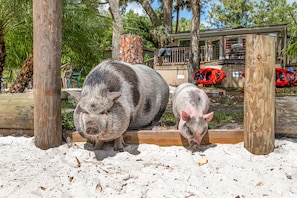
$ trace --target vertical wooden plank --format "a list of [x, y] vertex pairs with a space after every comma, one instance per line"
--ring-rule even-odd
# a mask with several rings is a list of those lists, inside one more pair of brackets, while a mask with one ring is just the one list
[[261, 35], [248, 35], [246, 43], [247, 47], [246, 48], [245, 88], [244, 103], [244, 147], [252, 153], [255, 154], [267, 154], [273, 151], [274, 147], [275, 113], [275, 41], [273, 37]]
[[61, 49], [62, 9], [62, 0], [48, 1], [33, 0], [33, 39], [34, 79], [34, 127], [35, 145], [43, 150], [61, 145], [62, 141], [61, 110], [61, 84], [60, 69]]

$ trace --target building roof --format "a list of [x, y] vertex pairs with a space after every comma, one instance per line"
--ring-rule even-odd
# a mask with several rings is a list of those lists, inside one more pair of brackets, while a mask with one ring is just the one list
[[[278, 33], [282, 33], [286, 38], [287, 30], [287, 26], [288, 25], [285, 24], [281, 25], [276, 25], [257, 27], [247, 27], [218, 29], [206, 30], [200, 30], [200, 39], [203, 40], [214, 37], [225, 36], [239, 35], [250, 34], [265, 34]], [[183, 32], [185, 33], [170, 34], [169, 36], [174, 39], [190, 39], [191, 35], [190, 36], [190, 32]]]

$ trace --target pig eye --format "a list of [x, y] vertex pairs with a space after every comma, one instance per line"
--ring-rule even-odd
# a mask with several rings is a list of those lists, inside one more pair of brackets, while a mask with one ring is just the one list
[[104, 110], [100, 112], [101, 115], [108, 114], [110, 112], [108, 110]]
[[187, 133], [190, 135], [193, 135], [193, 132], [188, 128], [186, 132]]

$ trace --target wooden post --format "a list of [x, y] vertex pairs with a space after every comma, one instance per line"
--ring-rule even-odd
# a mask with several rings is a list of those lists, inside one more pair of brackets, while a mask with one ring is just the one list
[[275, 136], [274, 132], [275, 128], [275, 41], [273, 37], [261, 35], [248, 35], [246, 42], [245, 88], [244, 101], [244, 147], [252, 153], [255, 154], [268, 154], [274, 150], [274, 144]]
[[136, 35], [126, 34], [121, 36], [120, 58], [120, 60], [133, 64], [143, 64], [144, 60], [143, 59], [143, 45], [141, 37]]
[[34, 127], [35, 145], [43, 150], [61, 145], [62, 141], [61, 110], [61, 76], [60, 72], [61, 58], [61, 43], [62, 17], [62, 0], [48, 1], [33, 0], [33, 53], [34, 67], [33, 71], [34, 75]]

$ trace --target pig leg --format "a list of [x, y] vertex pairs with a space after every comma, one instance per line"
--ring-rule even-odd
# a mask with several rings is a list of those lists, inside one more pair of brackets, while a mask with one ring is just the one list
[[95, 150], [103, 150], [104, 142], [105, 141], [97, 140], [95, 144]]
[[85, 145], [84, 146], [85, 149], [90, 151], [94, 151], [95, 149], [94, 144], [95, 146], [95, 141], [88, 139], [87, 140], [87, 141]]
[[87, 139], [87, 142], [84, 146], [85, 149], [90, 151], [99, 150], [103, 150], [104, 142], [99, 140], [95, 141], [97, 142], [90, 140]]
[[120, 136], [120, 137], [114, 140], [114, 150], [116, 151], [123, 152], [124, 151], [123, 147], [125, 146], [125, 142], [124, 141], [123, 136]]

